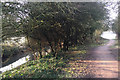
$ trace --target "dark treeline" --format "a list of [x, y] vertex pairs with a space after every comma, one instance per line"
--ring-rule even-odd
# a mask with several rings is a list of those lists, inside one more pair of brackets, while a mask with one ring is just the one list
[[38, 51], [41, 55], [42, 58], [42, 50], [47, 46], [49, 46], [51, 48], [53, 56], [57, 56], [57, 53], [61, 50], [66, 51], [68, 50], [70, 46], [74, 46], [78, 45], [87, 44], [93, 41], [97, 41], [99, 39], [99, 35], [100, 35], [102, 31], [107, 29], [107, 27], [105, 23], [108, 17], [107, 14], [108, 11], [107, 10], [104, 3], [92, 2], [86, 3], [88, 2], [76, 3], [65, 2], [57, 3], [52, 3], [48, 2], [44, 3], [40, 2], [30, 3], [31, 2], [23, 3], [9, 3], [5, 2], [7, 3], [2, 3], [2, 7], [3, 17], [2, 15], [3, 22], [2, 27], [3, 25], [3, 32], [2, 37], [3, 41], [9, 38], [14, 37], [20, 36], [24, 36], [26, 37], [28, 42], [28, 46], [35, 52]]

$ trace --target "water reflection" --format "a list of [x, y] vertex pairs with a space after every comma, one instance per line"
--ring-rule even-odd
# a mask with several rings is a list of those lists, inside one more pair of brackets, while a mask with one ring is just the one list
[[19, 66], [25, 63], [30, 60], [30, 55], [26, 55], [28, 56], [23, 57], [16, 61], [11, 64], [10, 64], [7, 66], [0, 68], [0, 72], [4, 72], [10, 70]]

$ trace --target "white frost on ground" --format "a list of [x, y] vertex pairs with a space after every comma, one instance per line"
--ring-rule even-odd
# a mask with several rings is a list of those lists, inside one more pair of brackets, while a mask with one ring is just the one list
[[116, 34], [112, 31], [106, 31], [102, 33], [101, 37], [107, 39], [116, 39]]
[[20, 58], [20, 59], [16, 61], [11, 64], [10, 64], [7, 66], [0, 68], [0, 70], [2, 73], [6, 71], [10, 70], [19, 66], [29, 61], [30, 59], [30, 55], [25, 56], [27, 57]]

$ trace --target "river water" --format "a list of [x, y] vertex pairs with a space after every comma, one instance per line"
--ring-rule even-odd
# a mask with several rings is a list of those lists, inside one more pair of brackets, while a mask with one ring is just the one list
[[29, 61], [30, 59], [30, 54], [26, 55], [22, 54], [24, 57], [21, 58], [11, 64], [8, 65], [1, 68], [0, 67], [0, 72], [2, 72], [2, 73], [6, 71], [10, 70], [19, 66]]

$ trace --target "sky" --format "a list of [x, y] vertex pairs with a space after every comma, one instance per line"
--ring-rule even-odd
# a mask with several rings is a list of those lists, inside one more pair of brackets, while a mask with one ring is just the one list
[[111, 20], [115, 19], [118, 15], [118, 9], [117, 8], [118, 6], [116, 2], [112, 2], [109, 4], [108, 5], [106, 8], [109, 10], [109, 14], [110, 20]]
[[101, 37], [105, 38], [106, 39], [115, 39], [116, 38], [116, 34], [111, 31], [106, 31], [102, 33]]

